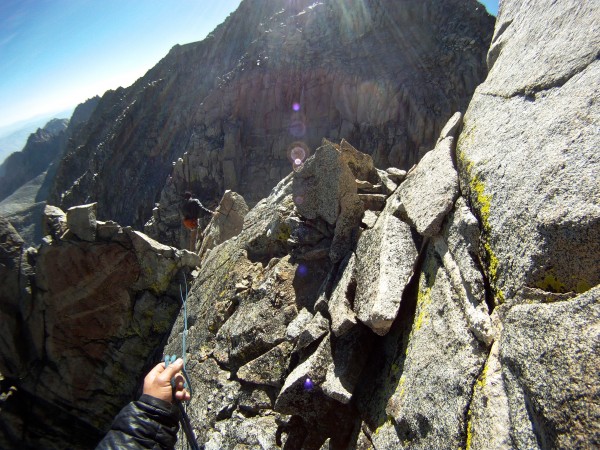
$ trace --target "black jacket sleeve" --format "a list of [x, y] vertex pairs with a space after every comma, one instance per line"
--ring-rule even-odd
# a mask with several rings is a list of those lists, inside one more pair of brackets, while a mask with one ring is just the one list
[[194, 219], [199, 218], [201, 212], [212, 215], [213, 212], [207, 208], [196, 198], [191, 198], [193, 199], [186, 200], [183, 205], [182, 210], [183, 215], [185, 219]]
[[177, 438], [179, 412], [175, 406], [156, 398], [143, 394], [138, 401], [131, 402], [121, 410], [114, 420], [110, 430], [95, 450], [116, 449], [173, 449]]

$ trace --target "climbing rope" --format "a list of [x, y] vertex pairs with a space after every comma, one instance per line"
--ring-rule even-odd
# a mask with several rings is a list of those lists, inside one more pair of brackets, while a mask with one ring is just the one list
[[[183, 321], [182, 346], [182, 356], [183, 364], [182, 371], [185, 381], [184, 387], [189, 391], [190, 399], [193, 394], [191, 384], [186, 368], [186, 357], [187, 351], [186, 344], [186, 340], [188, 332], [187, 311], [187, 300], [188, 296], [187, 281], [184, 272], [185, 297], [180, 284], [180, 295], [183, 305]], [[174, 401], [180, 412], [180, 422], [189, 446], [194, 450], [200, 450], [190, 422], [189, 416], [187, 415], [186, 406], [180, 401], [174, 398]], [[165, 368], [176, 360], [176, 355], [165, 355]], [[173, 390], [175, 387], [173, 383]]]
[[180, 291], [180, 295], [183, 305], [184, 317], [184, 327], [182, 335], [182, 350], [183, 368], [184, 373], [186, 369], [186, 357], [187, 351], [186, 344], [186, 340], [188, 332], [187, 313], [187, 301], [188, 295], [187, 280], [184, 272], [185, 296], [183, 296], [181, 285], [179, 287]]

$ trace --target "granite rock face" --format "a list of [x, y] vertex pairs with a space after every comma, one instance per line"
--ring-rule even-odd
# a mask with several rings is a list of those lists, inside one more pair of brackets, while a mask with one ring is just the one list
[[395, 214], [415, 227], [420, 234], [429, 237], [437, 235], [440, 231], [443, 220], [452, 208], [459, 194], [458, 176], [452, 160], [454, 142], [454, 138], [448, 137], [438, 142], [435, 149], [425, 154], [420, 163], [412, 172], [408, 174], [406, 180], [395, 194], [394, 204]]
[[98, 204], [94, 203], [93, 204], [76, 206], [69, 209], [66, 214], [67, 227], [75, 236], [84, 241], [92, 242], [96, 241], [97, 225], [96, 213]]
[[[592, 149], [597, 140], [586, 122], [568, 128], [554, 106], [573, 94], [565, 114], [593, 120], [596, 81], [587, 72], [595, 70], [595, 61], [561, 85], [537, 94], [535, 100], [483, 94], [484, 84], [461, 124], [459, 113], [447, 122], [433, 147], [407, 175], [396, 169], [371, 172], [368, 157], [341, 158], [352, 174], [365, 211], [353, 228], [358, 238], [338, 260], [328, 252], [341, 215], [333, 208], [341, 194], [337, 164], [320, 173], [309, 172], [325, 151], [336, 161], [335, 144], [319, 149], [247, 214], [243, 231], [208, 254], [192, 292], [197, 306], [192, 317], [205, 322], [196, 333], [199, 359], [214, 360], [240, 388], [224, 414], [192, 404], [193, 423], [203, 443], [226, 441], [229, 448], [246, 443], [242, 416], [276, 423], [277, 446], [295, 448], [540, 448], [594, 447], [597, 443], [598, 393], [590, 379], [597, 373], [598, 317], [598, 234], [594, 232], [597, 190], [591, 186], [597, 166]], [[544, 276], [545, 283], [527, 283], [543, 269], [536, 262], [545, 260], [557, 274], [565, 272], [570, 284]], [[267, 390], [270, 404], [249, 414], [241, 405], [246, 395], [257, 398]], [[299, 185], [316, 189], [324, 172], [331, 175], [328, 187], [295, 202]], [[504, 2], [496, 34], [508, 33], [503, 16], [533, 3]], [[572, 161], [545, 177], [538, 170], [567, 152]], [[563, 20], [571, 26], [584, 26], [579, 10], [573, 8]], [[535, 141], [539, 136], [554, 136], [562, 143], [560, 150], [546, 138], [543, 146]], [[500, 70], [509, 63], [501, 52], [491, 70]], [[514, 136], [514, 147], [501, 146], [500, 137]], [[368, 196], [383, 195], [383, 210]], [[557, 202], [561, 199], [582, 208], [568, 209]], [[509, 34], [503, 35], [505, 49], [512, 48]], [[492, 132], [492, 123], [499, 117], [506, 119]], [[530, 13], [523, 20], [542, 26]], [[563, 132], [575, 137], [567, 147]], [[517, 185], [529, 185], [531, 192], [524, 193]], [[574, 83], [585, 93], [577, 96]], [[539, 40], [541, 54], [547, 42]], [[553, 16], [539, 4], [535, 8]], [[553, 216], [567, 221], [548, 221]]]
[[582, 4], [574, 0], [561, 2], [540, 12], [541, 2], [505, 2], [500, 12], [490, 53], [490, 72], [488, 78], [477, 90], [464, 119], [464, 128], [458, 143], [458, 164], [461, 182], [483, 228], [488, 274], [498, 304], [524, 288], [531, 288], [558, 293], [581, 293], [600, 283], [600, 239], [600, 194], [597, 174], [600, 167], [598, 123], [600, 111], [596, 100], [600, 94], [600, 66], [597, 55], [600, 33], [597, 24], [597, 10], [590, 3]]
[[476, 384], [467, 435], [472, 448], [572, 448], [597, 446], [598, 393], [588, 378], [598, 371], [598, 293], [600, 258], [600, 199], [596, 173], [600, 168], [597, 125], [600, 115], [596, 102], [599, 92], [597, 51], [600, 34], [597, 24], [597, 12], [588, 4], [566, 1], [549, 8], [542, 2], [503, 2], [488, 59], [491, 70], [486, 81], [477, 90], [464, 119], [464, 126], [458, 142], [457, 161], [462, 189], [480, 225], [481, 237], [478, 254], [489, 288], [487, 296], [494, 326], [495, 342], [487, 362]]
[[[600, 393], [597, 381], [597, 375], [600, 368], [600, 335], [598, 328], [600, 321], [600, 288], [597, 287], [571, 300], [547, 304], [517, 305], [507, 314], [500, 344], [500, 360], [506, 386], [511, 424], [508, 431], [511, 439], [518, 447], [563, 448], [594, 447], [600, 445], [600, 409], [597, 403]], [[530, 419], [529, 427], [520, 426], [517, 419], [524, 415]]]
[[392, 166], [408, 169], [434, 144], [443, 125], [455, 111], [464, 111], [473, 92], [486, 75], [485, 56], [493, 30], [493, 19], [476, 0], [425, 1], [419, 2], [389, 0], [337, 2], [329, 1], [245, 0], [231, 16], [203, 41], [174, 47], [167, 56], [131, 87], [105, 93], [84, 131], [68, 144], [49, 201], [65, 209], [73, 205], [98, 202], [98, 216], [142, 229], [159, 200], [159, 215], [165, 222], [163, 232], [177, 234], [168, 241], [158, 234], [152, 237], [177, 246], [181, 223], [172, 223], [170, 209], [186, 190], [191, 190], [209, 207], [215, 207], [225, 190], [237, 191], [251, 207], [268, 195], [271, 189], [291, 171], [296, 159], [304, 160], [326, 137], [338, 143], [343, 138], [370, 155], [375, 166], [382, 169]]
[[201, 246], [199, 251], [199, 255], [203, 255], [209, 250], [240, 233], [243, 227], [244, 219], [249, 210], [245, 201], [241, 195], [231, 191], [226, 191], [223, 196], [216, 210], [216, 215], [209, 224], [201, 241]]
[[[417, 302], [400, 378], [396, 390], [388, 401], [386, 412], [392, 417], [399, 441], [403, 446], [411, 448], [458, 448], [464, 445], [464, 431], [466, 427], [466, 412], [469, 405], [473, 386], [487, 356], [486, 346], [479, 343], [469, 327], [452, 286], [447, 267], [440, 263], [433, 246], [429, 246], [417, 287]], [[377, 448], [379, 443], [376, 438], [373, 442]]]
[[92, 205], [85, 205], [61, 214], [58, 208], [46, 208], [52, 231], [39, 248], [26, 250], [18, 234], [2, 219], [2, 276], [0, 372], [17, 390], [3, 403], [0, 442], [1, 448], [91, 448], [108, 428], [115, 414], [136, 392], [140, 378], [164, 343], [179, 310], [179, 273], [201, 263], [197, 255], [162, 245], [137, 232], [114, 223], [95, 221]]
[[373, 228], [364, 232], [359, 240], [356, 252], [355, 276], [356, 280], [356, 295], [353, 300], [355, 312], [359, 320], [368, 326], [376, 333], [380, 335], [387, 334], [399, 311], [404, 290], [411, 278], [418, 253], [418, 244], [412, 235], [410, 226], [393, 215], [388, 208], [379, 217]]
[[329, 255], [333, 263], [340, 261], [354, 245], [357, 238], [353, 230], [357, 229], [363, 213], [363, 205], [358, 195], [355, 177], [345, 159], [342, 152], [328, 142], [316, 150], [315, 154], [298, 167], [294, 176], [292, 186], [293, 199], [299, 213], [304, 217], [310, 220], [322, 220], [335, 227]]

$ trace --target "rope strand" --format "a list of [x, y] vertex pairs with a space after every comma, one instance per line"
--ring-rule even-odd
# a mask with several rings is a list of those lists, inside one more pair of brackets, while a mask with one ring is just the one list
[[[185, 388], [187, 389], [192, 397], [192, 390], [191, 383], [186, 370], [186, 361], [187, 357], [186, 338], [188, 333], [187, 310], [188, 287], [186, 277], [184, 272], [185, 296], [184, 296], [182, 288], [180, 284], [180, 295], [183, 306], [183, 321], [182, 344], [182, 356], [183, 364], [182, 373], [185, 379]], [[194, 450], [198, 450], [200, 449], [193, 431], [187, 411], [187, 404], [183, 404], [181, 401], [175, 400], [180, 412], [181, 429], [185, 435], [187, 443], [186, 447], [189, 449], [190, 447]], [[165, 367], [176, 360], [176, 355], [173, 355], [169, 358], [168, 354], [165, 357]]]

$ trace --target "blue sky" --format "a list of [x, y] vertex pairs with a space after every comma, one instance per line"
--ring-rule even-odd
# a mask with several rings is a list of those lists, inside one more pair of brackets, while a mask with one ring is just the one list
[[101, 95], [108, 89], [129, 85], [157, 63], [175, 45], [201, 40], [239, 6], [239, 0], [0, 0], [0, 126], [44, 113], [63, 110], [97, 94]]
[[[38, 115], [65, 110], [95, 95], [102, 95], [106, 90], [129, 86], [166, 55], [172, 46], [201, 40], [238, 7], [240, 0], [0, 0], [0, 127]], [[492, 14], [496, 14], [498, 0], [484, 0], [484, 4]]]
[[478, 0], [481, 2], [480, 3], [484, 4], [488, 12], [493, 15], [496, 16], [498, 12], [499, 0]]

